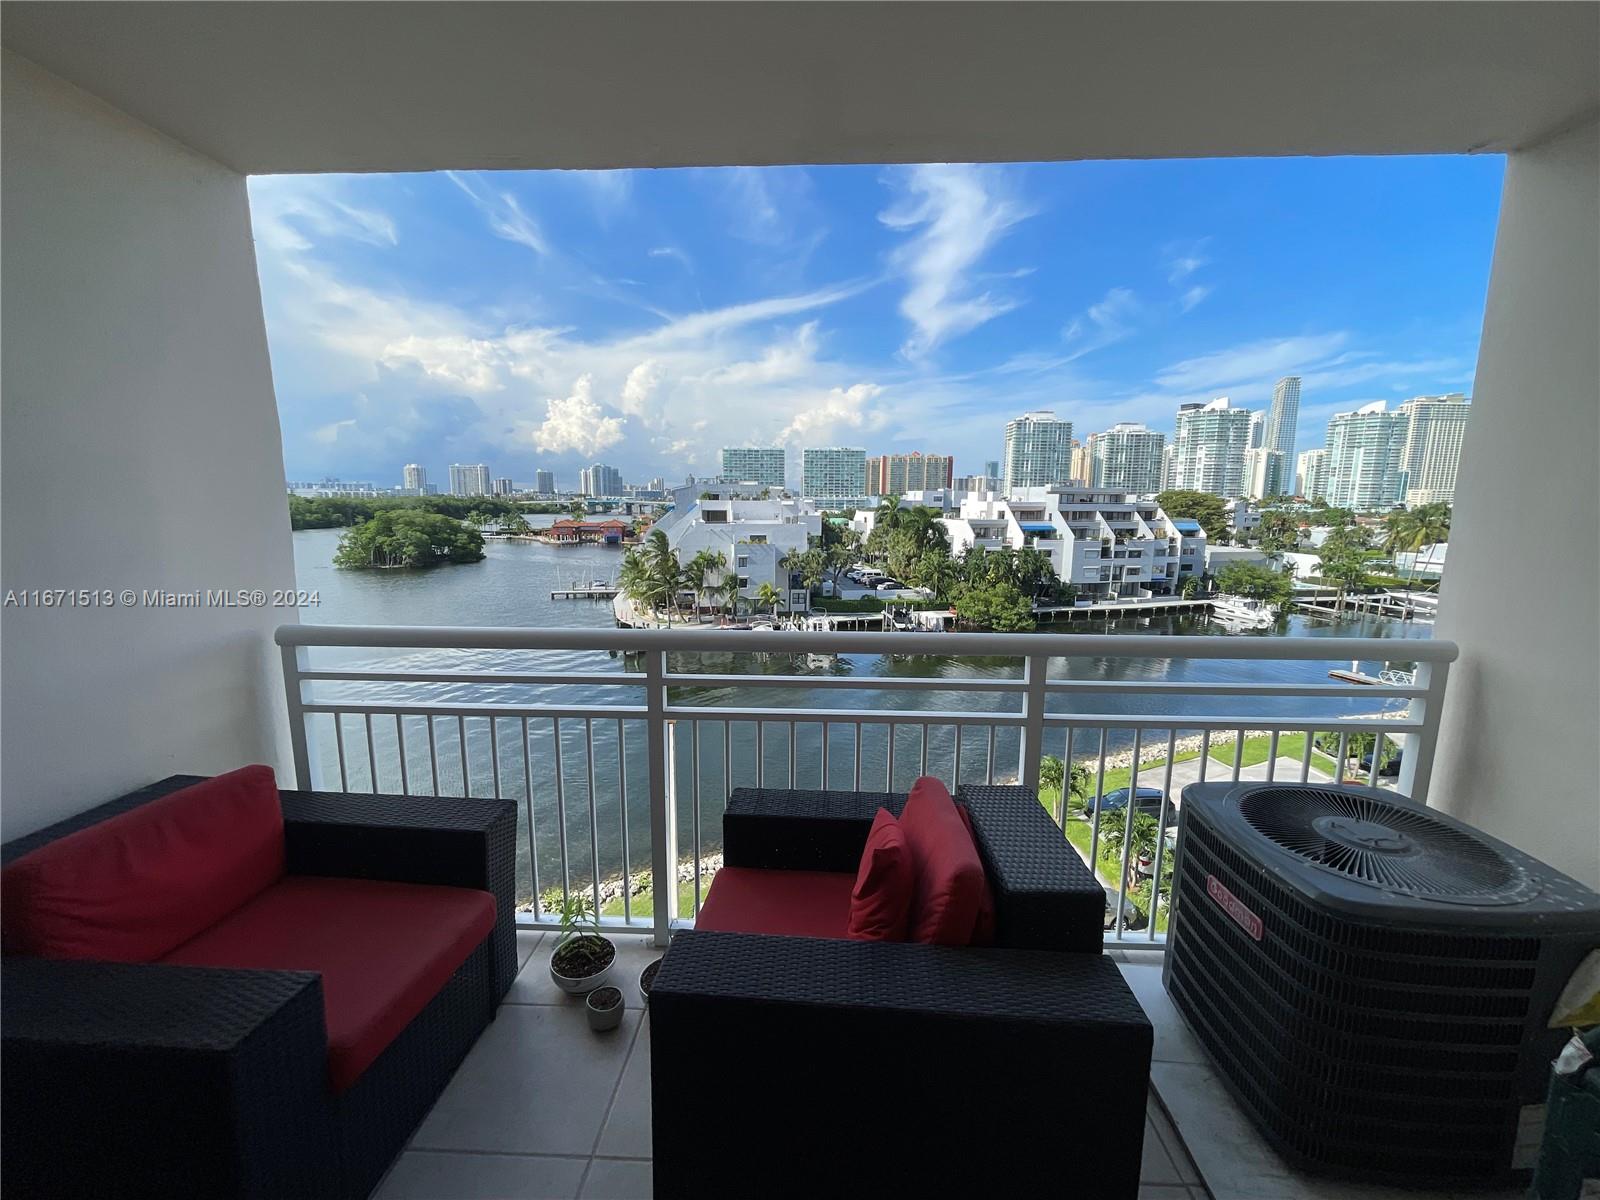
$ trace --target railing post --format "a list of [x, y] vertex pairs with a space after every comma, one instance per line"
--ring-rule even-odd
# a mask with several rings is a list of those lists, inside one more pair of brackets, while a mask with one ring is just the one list
[[1020, 738], [1018, 783], [1038, 793], [1042, 755], [1043, 727], [1047, 699], [1045, 686], [1047, 678], [1049, 658], [1045, 656], [1031, 655], [1024, 659], [1023, 725]]
[[648, 778], [652, 837], [652, 907], [655, 945], [667, 946], [676, 912], [677, 854], [677, 829], [672, 728], [665, 717], [666, 691], [664, 681], [666, 651], [652, 650], [645, 655]]
[[291, 645], [281, 645], [280, 649], [296, 788], [309, 790], [317, 786], [311, 774], [300, 673], [304, 648]]
[[1442, 660], [1438, 663], [1418, 662], [1414, 679], [1416, 685], [1426, 689], [1426, 695], [1410, 699], [1410, 712], [1414, 720], [1420, 718], [1421, 728], [1405, 736], [1399, 776], [1397, 780], [1397, 791], [1410, 797], [1419, 804], [1426, 805], [1442, 713], [1449, 663]]

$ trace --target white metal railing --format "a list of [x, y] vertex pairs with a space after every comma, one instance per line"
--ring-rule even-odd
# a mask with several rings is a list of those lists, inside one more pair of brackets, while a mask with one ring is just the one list
[[[1453, 643], [1427, 640], [1136, 635], [759, 632], [746, 630], [563, 630], [284, 625], [278, 629], [299, 786], [375, 792], [500, 797], [519, 801], [519, 922], [537, 929], [557, 924], [546, 897], [588, 893], [609, 922], [652, 930], [662, 945], [674, 927], [692, 921], [719, 861], [720, 812], [733, 790], [741, 785], [905, 791], [919, 774], [934, 774], [948, 783], [1019, 782], [1038, 791], [1047, 755], [1066, 785], [1043, 796], [1056, 824], [1112, 889], [1134, 893], [1114, 909], [1107, 942], [1162, 946], [1171, 838], [1182, 785], [1198, 779], [1343, 779], [1371, 742], [1361, 776], [1425, 802]], [[1417, 664], [1415, 677], [1378, 686], [1327, 681], [1328, 667], [1400, 655]], [[1392, 781], [1384, 765], [1390, 745], [1403, 751]], [[1160, 795], [1141, 805], [1138, 789], [1155, 785]]]

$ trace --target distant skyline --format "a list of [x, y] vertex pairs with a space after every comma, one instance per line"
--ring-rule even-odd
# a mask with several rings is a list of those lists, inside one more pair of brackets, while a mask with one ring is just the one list
[[1235, 406], [1266, 411], [1281, 375], [1303, 378], [1295, 450], [1322, 447], [1330, 415], [1379, 400], [1471, 390], [1504, 159], [1466, 158], [1313, 159], [252, 177], [249, 186], [288, 478], [342, 477], [397, 485], [408, 461], [442, 480], [450, 463], [488, 463], [494, 476], [529, 481], [543, 468], [571, 487], [581, 467], [603, 461], [632, 482], [717, 474], [723, 445], [784, 445], [793, 484], [804, 447], [861, 446], [869, 453], [954, 453], [958, 476], [1001, 456], [1006, 422], [1032, 409], [1052, 408], [1080, 438], [1132, 420], [1171, 436], [1177, 405], [1227, 395]]

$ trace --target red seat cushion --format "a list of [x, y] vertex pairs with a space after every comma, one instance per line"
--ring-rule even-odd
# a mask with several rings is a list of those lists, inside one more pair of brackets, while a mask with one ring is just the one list
[[825, 938], [847, 938], [854, 876], [846, 873], [723, 867], [716, 875], [695, 920], [696, 929]]
[[329, 1053], [329, 1078], [336, 1091], [348, 1088], [439, 991], [494, 926], [495, 900], [490, 893], [473, 889], [337, 878], [289, 876], [208, 930], [166, 955], [161, 961], [181, 965], [316, 971], [322, 975]]
[[896, 819], [888, 810], [880, 808], [876, 813], [853, 886], [847, 933], [854, 940], [905, 941], [915, 885], [915, 874], [908, 845]]
[[[985, 879], [980, 895], [980, 900], [971, 943], [976, 946], [994, 945], [997, 927], [997, 909], [992, 889], [985, 874]], [[956, 807], [976, 850], [977, 846], [977, 836], [974, 829], [970, 812], [964, 804], [957, 803]]]
[[155, 960], [218, 921], [276, 882], [284, 873], [283, 819], [273, 771], [267, 766], [250, 766], [195, 784], [65, 836], [21, 857], [0, 874], [6, 952], [46, 957], [138, 962]]
[[970, 945], [973, 937], [986, 877], [972, 839], [945, 786], [934, 777], [922, 777], [915, 782], [899, 821], [911, 851], [917, 877], [910, 919], [909, 940], [946, 945]]

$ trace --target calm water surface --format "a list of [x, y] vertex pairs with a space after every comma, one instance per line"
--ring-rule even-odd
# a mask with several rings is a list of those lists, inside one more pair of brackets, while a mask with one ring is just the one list
[[[521, 718], [438, 718], [373, 716], [370, 753], [378, 790], [483, 795], [501, 794], [519, 801], [523, 841], [522, 884], [526, 895], [535, 883], [526, 828], [533, 823], [539, 889], [620, 874], [625, 848], [633, 871], [650, 865], [650, 830], [643, 723], [636, 720], [562, 718], [557, 731], [549, 718], [530, 718], [525, 742]], [[320, 603], [300, 613], [304, 623], [612, 629], [610, 602], [550, 599], [551, 590], [617, 577], [621, 550], [492, 541], [483, 562], [412, 572], [348, 571], [331, 566], [340, 530], [310, 530], [293, 534], [299, 587], [317, 592]], [[960, 691], [960, 678], [1020, 678], [1022, 664], [1016, 659], [913, 655], [783, 656], [674, 654], [671, 669], [734, 674], [909, 676], [951, 680], [951, 689], [843, 692], [811, 687], [681, 689], [672, 699], [685, 705], [1016, 712], [1019, 695]], [[680, 723], [676, 738], [680, 852], [692, 856], [697, 805], [702, 852], [720, 845], [720, 814], [729, 787], [787, 782], [790, 775], [791, 725], [710, 720]], [[637, 687], [363, 683], [315, 685], [311, 697], [386, 702], [560, 704], [582, 707], [643, 703]], [[1127, 660], [1085, 657], [1053, 660], [1053, 678], [1283, 683], [1328, 683], [1328, 663], [1221, 660]], [[479, 670], [595, 671], [624, 676], [637, 666], [605, 652], [352, 651], [316, 649], [311, 664]], [[1294, 614], [1272, 631], [1231, 634], [1202, 618], [1171, 616], [1056, 627], [1060, 633], [1136, 632], [1238, 637], [1266, 636], [1426, 638], [1432, 627], [1358, 615], [1336, 622]], [[1176, 699], [1070, 694], [1051, 697], [1052, 712], [1159, 713], [1167, 723], [1144, 732], [1164, 741], [1175, 708], [1195, 717], [1239, 714], [1240, 698], [1196, 697]], [[997, 777], [1016, 771], [1017, 734], [998, 729], [991, 752], [985, 728], [962, 734], [959, 779], [982, 779], [992, 752]], [[1376, 702], [1264, 698], [1249, 701], [1248, 716], [1319, 717], [1375, 711]], [[818, 720], [793, 725], [793, 771], [798, 786], [821, 786], [823, 723]], [[347, 786], [359, 791], [374, 786], [365, 720], [343, 718]], [[888, 778], [889, 726], [861, 727], [860, 786], [883, 789]], [[828, 726], [828, 785], [854, 786], [857, 757], [854, 726]], [[896, 732], [892, 785], [903, 790], [921, 770], [923, 726], [903, 726]], [[313, 723], [314, 764], [325, 784], [340, 780], [333, 718], [318, 716]], [[949, 774], [956, 748], [955, 726], [926, 727], [929, 767]], [[1097, 731], [1074, 735], [1075, 758], [1097, 751]], [[1124, 748], [1132, 735], [1112, 731], [1106, 748]], [[1406, 661], [1405, 648], [1397, 644], [1392, 662]]]

